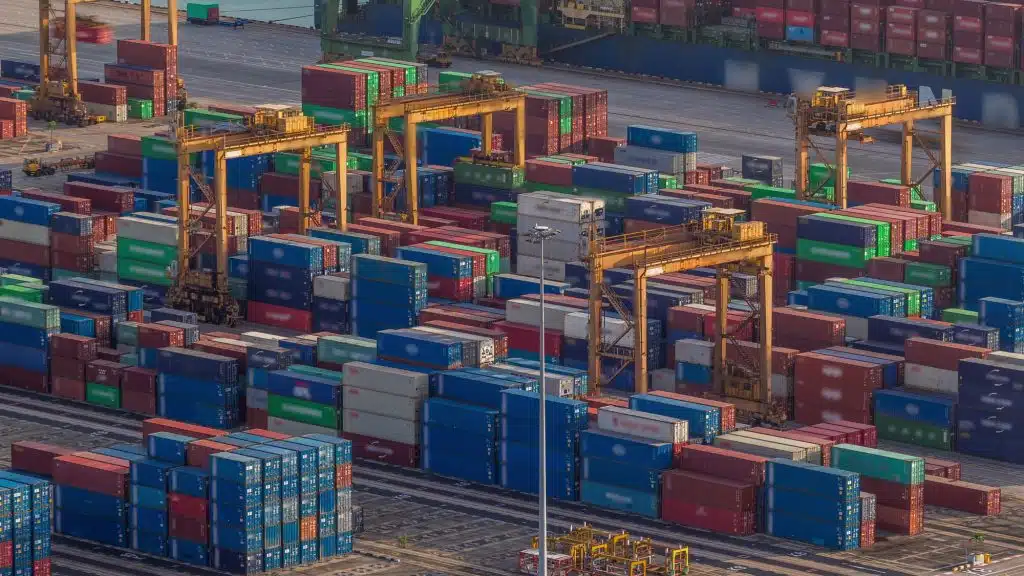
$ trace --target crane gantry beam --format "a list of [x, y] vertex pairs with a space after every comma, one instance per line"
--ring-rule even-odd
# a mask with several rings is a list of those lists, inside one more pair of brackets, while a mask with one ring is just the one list
[[417, 156], [417, 136], [416, 125], [425, 122], [433, 122], [460, 117], [480, 115], [482, 119], [482, 151], [486, 155], [491, 153], [492, 137], [492, 113], [510, 111], [515, 112], [515, 135], [513, 164], [520, 169], [525, 168], [525, 94], [514, 90], [503, 90], [478, 93], [426, 96], [420, 95], [397, 99], [378, 105], [374, 113], [373, 150], [372, 154], [374, 187], [371, 210], [374, 217], [379, 218], [383, 216], [384, 182], [384, 140], [388, 127], [388, 121], [393, 118], [404, 118], [404, 158], [413, 160], [406, 162], [404, 175], [409, 223], [418, 224], [418, 191], [417, 168], [415, 160]]
[[[660, 275], [707, 267], [720, 267], [738, 264], [751, 264], [758, 269], [760, 325], [760, 364], [758, 394], [744, 407], [751, 411], [766, 413], [771, 400], [771, 365], [772, 257], [776, 236], [761, 233], [752, 238], [735, 240], [721, 237], [722, 232], [731, 233], [732, 221], [724, 228], [711, 225], [718, 213], [711, 213], [702, 222], [601, 239], [592, 234], [587, 258], [590, 270], [589, 324], [588, 329], [589, 350], [588, 367], [590, 381], [601, 386], [601, 357], [610, 357], [633, 363], [635, 381], [634, 388], [637, 393], [646, 393], [648, 389], [648, 335], [646, 331], [647, 311], [647, 281]], [[603, 297], [606, 293], [603, 281], [604, 271], [613, 268], [632, 268], [634, 272], [634, 294], [632, 319], [622, 314], [634, 336], [632, 358], [607, 350], [615, 344], [602, 337], [602, 317]], [[716, 303], [718, 334], [715, 355], [716, 386], [720, 394], [724, 394], [726, 346], [726, 314], [729, 301], [728, 276], [720, 273]], [[616, 308], [617, 298], [609, 290], [607, 294]]]
[[951, 220], [952, 154], [952, 111], [955, 101], [952, 97], [921, 103], [917, 92], [900, 85], [887, 87], [885, 95], [867, 96], [860, 100], [853, 91], [843, 88], [821, 87], [810, 99], [798, 98], [794, 119], [796, 127], [796, 191], [800, 199], [811, 199], [816, 191], [810, 190], [808, 171], [812, 134], [827, 134], [835, 137], [835, 160], [832, 166], [834, 173], [835, 204], [844, 210], [847, 206], [848, 166], [848, 142], [851, 137], [861, 135], [864, 130], [897, 124], [902, 126], [900, 182], [905, 186], [918, 186], [930, 173], [915, 181], [912, 174], [912, 159], [916, 122], [937, 119], [939, 123], [940, 154], [936, 166], [939, 170], [939, 186], [934, 193], [937, 207], [945, 220]]

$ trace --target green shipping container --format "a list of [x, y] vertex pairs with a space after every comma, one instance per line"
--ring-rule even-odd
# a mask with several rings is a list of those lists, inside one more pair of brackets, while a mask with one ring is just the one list
[[919, 484], [924, 482], [924, 462], [923, 458], [896, 453], [878, 449], [846, 444], [842, 444], [832, 447], [832, 467], [859, 473], [865, 476], [906, 485]]
[[0, 297], [0, 321], [14, 323], [51, 331], [60, 331], [60, 311], [58, 307], [45, 304], [33, 303], [7, 297]]
[[312, 366], [297, 364], [293, 364], [286, 369], [293, 372], [310, 376], [315, 376], [341, 382], [343, 378], [343, 373], [341, 372]]
[[676, 176], [664, 174], [659, 174], [659, 189], [678, 189], [678, 180]]
[[454, 174], [456, 182], [509, 189], [521, 187], [525, 181], [524, 170], [517, 167], [506, 167], [472, 163], [459, 161], [455, 163]]
[[517, 219], [517, 204], [513, 202], [495, 202], [491, 204], [490, 220], [495, 223], [516, 225]]
[[868, 260], [876, 256], [876, 249], [872, 247], [856, 247], [797, 238], [797, 258], [861, 269], [865, 267]]
[[273, 417], [334, 429], [340, 429], [340, 416], [337, 408], [304, 400], [268, 394], [268, 414]]
[[126, 238], [118, 236], [116, 240], [117, 244], [117, 255], [119, 259], [133, 260], [168, 266], [177, 260], [178, 252], [177, 247]]
[[139, 326], [139, 322], [117, 322], [115, 325], [115, 332], [118, 345], [123, 344], [127, 346], [137, 346], [138, 340]]
[[244, 120], [242, 116], [231, 114], [196, 108], [187, 108], [184, 113], [185, 124], [191, 126], [204, 122], [213, 123], [220, 123], [243, 124]]
[[13, 94], [14, 99], [21, 101], [30, 101], [34, 99], [36, 94], [35, 89], [26, 88], [15, 91]]
[[[823, 186], [833, 188], [835, 184], [834, 179], [834, 170], [835, 168], [823, 163], [815, 163], [808, 166], [808, 179], [812, 190]], [[852, 170], [848, 166], [847, 171], [847, 179], [852, 175]]]
[[468, 73], [452, 71], [441, 71], [438, 75], [438, 84], [443, 91], [448, 92], [457, 92], [462, 90], [465, 82], [472, 78], [472, 74]]
[[[297, 176], [299, 172], [300, 158], [300, 154], [288, 153], [276, 153], [274, 156], [274, 166], [276, 172]], [[311, 176], [315, 178], [320, 178], [323, 172], [330, 171], [336, 171], [337, 165], [335, 161], [313, 156], [311, 163]]]
[[210, 9], [218, 9], [219, 5], [215, 3], [193, 3], [191, 2], [187, 4], [186, 11], [186, 15], [189, 20], [195, 19], [202, 20], [208, 20], [211, 18], [210, 13]]
[[229, 293], [237, 300], [244, 301], [248, 300], [249, 295], [248, 288], [248, 282], [246, 279], [230, 278], [229, 277], [228, 282]]
[[405, 74], [404, 79], [404, 85], [414, 85], [418, 83], [418, 75], [417, 66], [388, 59], [368, 58], [362, 58], [355, 61], [369, 63], [388, 68], [396, 68], [404, 70]]
[[354, 128], [365, 128], [367, 125], [367, 112], [327, 107], [304, 103], [302, 109], [304, 115], [313, 117], [317, 124], [333, 126], [339, 126], [344, 124], [348, 124]]
[[906, 239], [903, 244], [903, 252], [909, 252], [916, 251], [918, 248], [917, 239]]
[[136, 119], [151, 119], [153, 116], [153, 104], [152, 100], [148, 100], [135, 98], [128, 98], [127, 104], [128, 110], [128, 117]]
[[118, 277], [122, 279], [153, 284], [161, 286], [170, 286], [172, 283], [167, 266], [142, 261], [119, 258], [117, 261]]
[[145, 157], [169, 160], [177, 160], [177, 153], [175, 147], [175, 143], [167, 139], [151, 136], [144, 136], [141, 138], [142, 154]]
[[886, 415], [875, 415], [874, 421], [879, 439], [888, 440], [930, 448], [944, 450], [953, 450], [953, 434], [951, 430], [925, 423], [903, 419]]
[[930, 212], [937, 212], [937, 207], [935, 203], [931, 201], [924, 200], [912, 199], [910, 206], [913, 209], [922, 210]]
[[19, 285], [25, 284], [38, 285], [42, 285], [43, 281], [39, 279], [28, 276], [10, 273], [5, 274], [0, 274], [0, 286]]
[[861, 286], [872, 289], [897, 294], [902, 294], [906, 296], [906, 306], [907, 314], [911, 316], [916, 316], [920, 315], [920, 291], [909, 288], [904, 288], [888, 285], [875, 283], [869, 278], [860, 278], [856, 279], [835, 279], [836, 282], [853, 286]]
[[908, 262], [904, 269], [904, 282], [911, 284], [935, 287], [947, 287], [952, 285], [952, 273], [949, 267], [928, 263], [912, 262]]
[[349, 152], [348, 159], [348, 163], [347, 168], [355, 170], [360, 170], [369, 172], [372, 171], [372, 155], [355, 152]]
[[852, 222], [872, 224], [876, 226], [876, 251], [878, 257], [883, 257], [891, 255], [891, 225], [885, 222], [827, 212], [814, 214], [821, 217]]
[[85, 396], [86, 402], [97, 405], [109, 408], [120, 408], [121, 396], [120, 389], [92, 382], [86, 382], [86, 392]]
[[941, 321], [952, 323], [958, 323], [979, 324], [979, 313], [973, 311], [957, 308], [947, 308], [942, 311]]
[[[909, 187], [911, 192], [912, 204], [912, 208], [914, 200], [925, 202], [921, 193], [920, 186], [913, 185]], [[902, 181], [899, 179], [891, 178], [889, 179], [884, 179], [880, 180], [881, 183], [902, 186]]]
[[488, 276], [495, 274], [500, 273], [500, 254], [495, 250], [464, 245], [441, 241], [429, 241], [425, 244], [430, 245], [462, 250], [470, 252], [485, 254], [485, 272]]
[[0, 297], [7, 297], [29, 302], [42, 304], [43, 300], [43, 290], [41, 286], [29, 285], [16, 285], [0, 287]]

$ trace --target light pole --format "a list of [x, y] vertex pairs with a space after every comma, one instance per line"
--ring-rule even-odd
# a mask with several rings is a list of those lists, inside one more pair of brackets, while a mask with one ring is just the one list
[[538, 547], [539, 553], [538, 576], [547, 576], [546, 568], [547, 552], [546, 548], [547, 536], [547, 512], [546, 489], [547, 480], [546, 467], [546, 391], [545, 384], [546, 374], [545, 327], [545, 294], [544, 253], [545, 241], [558, 235], [560, 231], [536, 223], [529, 233], [529, 242], [534, 243], [539, 243], [540, 255], [540, 285], [539, 304], [540, 308], [539, 365], [539, 470], [539, 506]]

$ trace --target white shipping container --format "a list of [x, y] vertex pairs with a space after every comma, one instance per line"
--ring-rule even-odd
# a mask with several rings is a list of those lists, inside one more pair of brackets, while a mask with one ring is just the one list
[[992, 361], [1016, 365], [1024, 366], [1024, 354], [1000, 351], [995, 351], [988, 354], [988, 359]]
[[1012, 223], [1012, 213], [992, 213], [968, 210], [968, 223], [978, 225], [1001, 228], [1005, 230], [1009, 229]]
[[909, 388], [946, 393], [947, 394], [957, 394], [959, 390], [959, 375], [957, 371], [951, 371], [913, 363], [905, 363], [905, 385]]
[[314, 277], [313, 284], [313, 295], [317, 297], [340, 301], [348, 301], [351, 297], [351, 282], [349, 277], [326, 275], [323, 275]]
[[50, 246], [50, 231], [49, 227], [25, 223], [13, 220], [0, 219], [0, 239], [9, 240], [31, 244], [39, 246]]
[[362, 362], [348, 362], [343, 367], [343, 386], [351, 386], [393, 394], [400, 396], [415, 398], [425, 398], [429, 391], [429, 377], [426, 373], [414, 372]]
[[675, 342], [674, 348], [676, 361], [705, 366], [712, 366], [715, 344], [712, 342], [694, 339], [682, 339]]
[[536, 216], [566, 222], [584, 223], [592, 221], [595, 216], [599, 219], [603, 219], [604, 205], [603, 200], [576, 197], [547, 191], [537, 191], [517, 196], [517, 214]]
[[633, 436], [650, 440], [676, 444], [688, 442], [688, 422], [656, 414], [649, 413], [613, 406], [599, 408], [597, 425], [599, 430]]
[[[606, 344], [626, 348], [634, 348], [634, 331], [624, 320], [618, 318], [604, 317], [602, 321], [602, 341]], [[589, 312], [577, 312], [566, 315], [564, 323], [564, 333], [566, 337], [584, 339], [588, 339]]]
[[[544, 252], [545, 260], [552, 260], [564, 262], [570, 262], [579, 261], [587, 256], [587, 246], [585, 242], [562, 241], [560, 237], [545, 241]], [[521, 256], [540, 257], [540, 243], [530, 242], [524, 235], [517, 238], [517, 254]]]
[[282, 338], [274, 335], [257, 331], [248, 331], [240, 334], [239, 339], [243, 341], [264, 346], [274, 347], [278, 347]]
[[338, 436], [338, 431], [332, 428], [328, 428], [289, 420], [282, 418], [271, 416], [268, 419], [268, 425], [267, 429], [272, 432], [297, 436], [312, 434], [323, 434], [333, 436]]
[[422, 401], [418, 398], [403, 396], [346, 385], [342, 388], [343, 398], [342, 406], [347, 409], [399, 418], [405, 420], [420, 421]]
[[868, 339], [868, 320], [867, 318], [844, 315], [838, 315], [846, 320], [846, 333], [848, 337], [864, 340]]
[[[539, 327], [540, 323], [540, 302], [535, 300], [511, 299], [506, 302], [506, 321], [513, 323]], [[563, 328], [567, 316], [577, 311], [579, 309], [545, 302], [545, 320], [546, 328], [558, 330]]]
[[[541, 274], [541, 263], [539, 258], [525, 255], [517, 255], [517, 266], [516, 270], [519, 274], [532, 277], [539, 278]], [[565, 268], [566, 262], [545, 259], [543, 268], [545, 280], [565, 281], [566, 277]]]
[[420, 445], [421, 425], [419, 421], [408, 420], [345, 408], [342, 419], [344, 432], [410, 445]]
[[675, 370], [668, 368], [663, 368], [651, 371], [651, 381], [650, 386], [653, 391], [676, 392]]
[[615, 164], [639, 168], [655, 170], [665, 174], [680, 175], [685, 171], [685, 154], [635, 146], [618, 146], [614, 152]]
[[132, 217], [119, 217], [117, 221], [117, 233], [119, 237], [170, 246], [177, 246], [179, 231], [178, 225], [147, 219]]
[[484, 367], [494, 363], [495, 359], [494, 342], [493, 338], [477, 335], [464, 333], [457, 331], [425, 326], [420, 326], [413, 329], [421, 331], [450, 336], [466, 341], [472, 342], [471, 350], [474, 357], [475, 366], [480, 367]]
[[756, 429], [746, 429], [734, 431], [731, 434], [738, 436], [756, 439], [771, 443], [777, 444], [802, 450], [803, 461], [810, 464], [821, 465], [821, 449], [820, 445], [802, 441], [768, 435], [757, 432]]
[[100, 271], [101, 272], [113, 274], [117, 274], [117, 253], [106, 251], [97, 254], [97, 264]]
[[246, 408], [253, 408], [266, 411], [268, 408], [268, 391], [250, 387], [246, 391]]
[[[574, 391], [573, 376], [556, 374], [545, 371], [545, 394], [563, 397], [567, 397], [572, 395]], [[511, 374], [519, 375], [527, 377], [539, 382], [540, 376], [540, 371], [536, 369], [511, 365], [502, 363], [491, 365], [491, 369]]]
[[120, 123], [128, 121], [128, 109], [127, 105], [108, 105], [85, 102], [85, 108], [90, 115], [105, 116], [108, 122]]
[[607, 225], [602, 221], [594, 224], [560, 220], [555, 218], [550, 218], [528, 214], [517, 214], [517, 230], [523, 230], [524, 234], [538, 225], [547, 227], [559, 233], [554, 240], [576, 244], [585, 244], [592, 228], [596, 228], [597, 232], [603, 234]]
[[801, 450], [796, 448], [764, 441], [757, 439], [728, 434], [716, 437], [713, 442], [713, 446], [725, 449], [762, 456], [768, 458], [781, 458], [794, 461], [803, 461], [805, 453]]

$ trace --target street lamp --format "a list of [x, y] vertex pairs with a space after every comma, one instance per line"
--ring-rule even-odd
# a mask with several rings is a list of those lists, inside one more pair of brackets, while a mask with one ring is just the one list
[[547, 480], [546, 465], [546, 393], [545, 385], [546, 371], [545, 330], [545, 292], [544, 253], [545, 241], [558, 235], [560, 231], [536, 223], [529, 232], [527, 240], [532, 243], [538, 243], [540, 248], [539, 256], [540, 264], [540, 289], [539, 302], [540, 310], [539, 363], [540, 367], [539, 412], [539, 522], [538, 547], [539, 553], [538, 576], [547, 576], [546, 568], [547, 552], [546, 548], [547, 534], [547, 512], [546, 489]]

